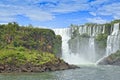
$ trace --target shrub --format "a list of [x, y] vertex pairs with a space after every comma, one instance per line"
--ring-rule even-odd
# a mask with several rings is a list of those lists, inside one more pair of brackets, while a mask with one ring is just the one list
[[107, 39], [108, 35], [106, 34], [100, 33], [102, 34], [98, 34], [95, 39], [99, 47], [104, 48], [105, 48], [107, 43]]
[[80, 35], [80, 37], [85, 38], [89, 38], [90, 37], [87, 33], [83, 33], [85, 34]]
[[[17, 65], [22, 65], [23, 63], [23, 65], [27, 63], [31, 63], [35, 65], [41, 65], [50, 61], [52, 62], [53, 61], [56, 59], [54, 55], [55, 54], [53, 54], [46, 52], [40, 52], [36, 50], [31, 50], [31, 51], [22, 47], [20, 48], [18, 48], [14, 50], [12, 49], [4, 49], [0, 50], [0, 55], [1, 53], [0, 58], [0, 63], [2, 64]], [[22, 53], [21, 51], [22, 48]]]

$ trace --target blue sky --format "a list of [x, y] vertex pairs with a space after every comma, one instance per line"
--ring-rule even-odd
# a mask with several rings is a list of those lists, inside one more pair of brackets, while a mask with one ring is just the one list
[[31, 24], [34, 26], [39, 27], [56, 28], [60, 28], [67, 27], [71, 24], [83, 24], [88, 22], [99, 23], [105, 23], [115, 19], [120, 19], [120, 0], [0, 0], [0, 21], [1, 25], [3, 23], [12, 22], [14, 21], [20, 24], [21, 25], [26, 25]]

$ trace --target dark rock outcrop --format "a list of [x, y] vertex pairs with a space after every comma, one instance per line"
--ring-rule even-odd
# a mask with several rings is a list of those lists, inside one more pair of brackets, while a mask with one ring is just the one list
[[42, 65], [34, 65], [30, 63], [26, 63], [25, 65], [15, 66], [16, 65], [11, 65], [5, 64], [7, 65], [0, 64], [0, 72], [2, 73], [4, 73], [9, 72], [7, 73], [12, 72], [44, 72], [53, 71], [62, 70], [71, 69], [80, 68], [74, 65], [70, 65], [67, 63], [66, 63], [62, 60], [58, 58], [55, 62], [49, 62]]
[[104, 59], [100, 62], [98, 63], [101, 65], [119, 65], [120, 67], [120, 59], [118, 59], [114, 60], [109, 57], [108, 57]]
[[119, 65], [120, 67], [120, 51], [116, 51], [118, 52], [112, 54], [104, 59], [100, 62], [98, 63], [101, 65]]

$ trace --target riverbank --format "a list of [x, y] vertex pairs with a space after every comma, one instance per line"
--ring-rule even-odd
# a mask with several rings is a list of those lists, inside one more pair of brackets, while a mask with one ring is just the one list
[[34, 27], [30, 25], [26, 26], [21, 26], [15, 22], [11, 22], [13, 23], [3, 24], [1, 24], [0, 27], [0, 71], [1, 73], [14, 72], [40, 72], [53, 71], [60, 70], [71, 69], [76, 68], [76, 66], [70, 65], [62, 60], [63, 59], [60, 59], [61, 54], [61, 50], [62, 38], [60, 35], [56, 35], [53, 30], [49, 29], [38, 28], [34, 28]]
[[99, 66], [84, 66], [79, 69], [73, 69], [58, 71], [47, 72], [37, 73], [27, 73], [29, 72], [25, 73], [1, 73], [0, 75], [0, 79], [3, 80], [120, 80], [120, 76], [119, 75], [120, 71], [120, 67], [118, 66], [106, 66], [108, 65], [101, 66], [97, 65]]
[[39, 72], [54, 71], [59, 70], [72, 69], [79, 68], [76, 66], [70, 65], [62, 60], [62, 59], [57, 58], [55, 55], [47, 52], [40, 52], [36, 50], [31, 50], [21, 47], [17, 48], [9, 49], [4, 49], [0, 50], [0, 72], [3, 73], [18, 72]]
[[63, 61], [64, 60], [57, 59], [55, 63], [52, 62], [48, 62], [42, 65], [34, 65], [30, 63], [27, 63], [23, 65], [19, 66], [6, 64], [2, 65], [4, 64], [0, 64], [0, 73], [5, 73], [20, 72], [43, 72], [56, 71], [70, 69], [74, 69], [79, 67], [72, 65], [70, 65], [68, 64]]

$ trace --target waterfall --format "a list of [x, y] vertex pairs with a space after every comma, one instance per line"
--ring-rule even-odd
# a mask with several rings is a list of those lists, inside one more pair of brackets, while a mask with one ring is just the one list
[[[83, 55], [72, 53], [70, 49], [69, 50], [69, 46], [68, 42], [71, 38], [72, 33], [71, 35], [71, 29], [69, 28], [64, 28], [62, 29], [53, 29], [55, 33], [55, 34], [63, 36], [62, 37], [62, 57], [60, 58], [64, 59], [64, 61], [68, 62], [70, 64], [78, 64], [83, 63], [81, 64], [87, 63], [91, 63], [89, 62], [86, 60], [84, 60], [86, 59], [81, 56]], [[77, 41], [76, 47], [78, 48], [76, 49], [78, 53], [79, 51], [79, 38]]]
[[[95, 50], [95, 43], [94, 38], [90, 38], [89, 41], [89, 46], [90, 50], [88, 51], [91, 51], [90, 57], [90, 61], [94, 62], [95, 60], [95, 55], [96, 57]], [[92, 55], [92, 56], [91, 57], [91, 55]]]
[[113, 32], [107, 37], [107, 41], [106, 54], [95, 63], [97, 64], [105, 58], [109, 56], [110, 54], [114, 53], [118, 50], [120, 49], [120, 37], [119, 26], [120, 28], [119, 23], [115, 23], [117, 24], [114, 24], [113, 29], [114, 30], [110, 32]]
[[95, 37], [99, 34], [104, 34], [106, 30], [106, 26], [104, 25], [94, 25], [90, 26], [92, 25], [87, 26], [87, 25], [76, 27], [65, 28], [59, 29], [53, 29], [57, 35], [61, 35], [62, 37], [62, 59], [63, 59], [70, 64], [89, 64], [93, 63], [96, 64], [100, 62], [102, 60], [107, 56], [108, 56], [112, 53], [114, 53], [118, 50], [120, 49], [120, 36], [119, 27], [119, 23], [115, 23], [113, 27], [109, 27], [111, 31], [110, 30], [110, 35], [108, 35], [107, 40], [106, 48], [103, 49], [103, 50], [98, 47], [97, 48], [98, 44], [95, 41]]
[[106, 55], [107, 56], [108, 56], [112, 53], [114, 53], [118, 50], [120, 49], [120, 36], [119, 27], [119, 23], [115, 23], [117, 24], [114, 24], [113, 31], [111, 34], [111, 35], [108, 36], [107, 41]]
[[68, 42], [71, 37], [70, 28], [64, 28], [62, 29], [53, 29], [55, 33], [55, 34], [63, 36], [62, 37], [62, 59], [63, 59], [67, 62], [71, 62], [69, 61], [70, 57], [68, 56], [70, 56], [69, 52], [70, 53]]

